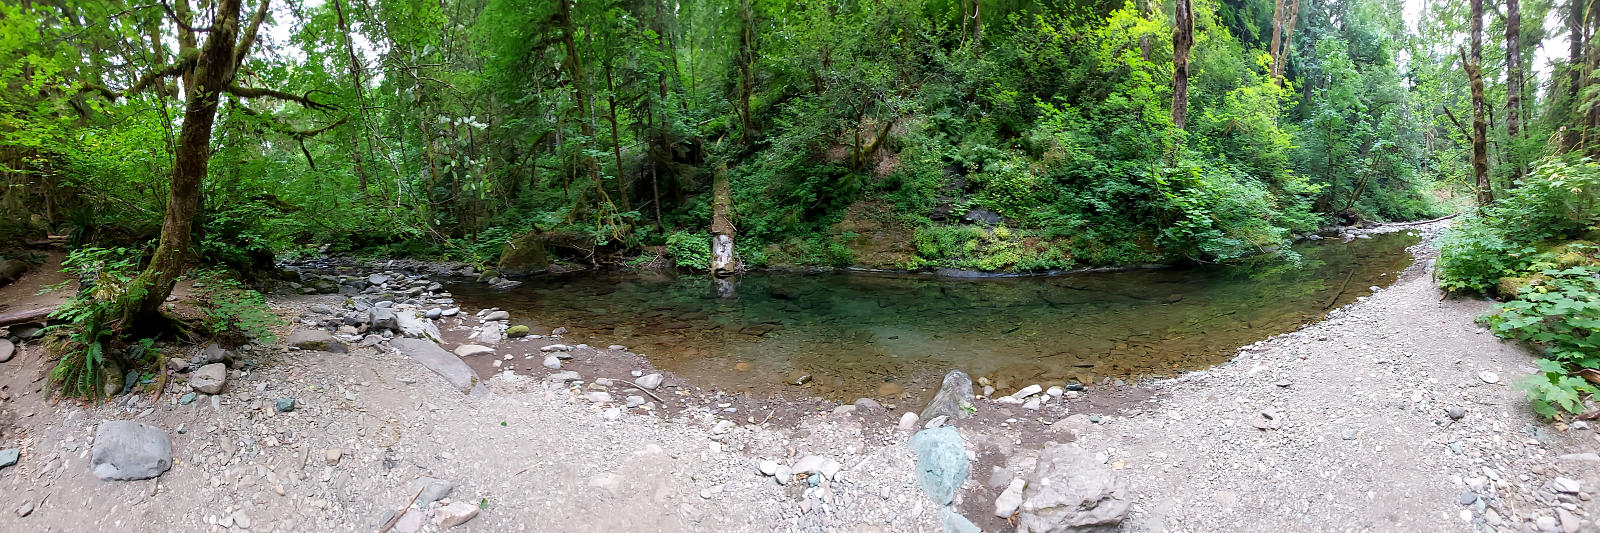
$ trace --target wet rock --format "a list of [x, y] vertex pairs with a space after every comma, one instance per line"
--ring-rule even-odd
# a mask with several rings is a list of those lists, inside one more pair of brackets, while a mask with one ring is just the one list
[[328, 351], [330, 345], [338, 342], [329, 332], [319, 329], [298, 329], [289, 335], [286, 341], [288, 345], [302, 350], [317, 351]]
[[1023, 502], [1018, 515], [1018, 532], [1053, 532], [1113, 530], [1123, 520], [1130, 508], [1125, 479], [1096, 460], [1095, 455], [1077, 446], [1056, 444], [1045, 448], [1039, 455], [1036, 470], [1027, 476]]
[[455, 348], [453, 352], [458, 356], [463, 357], [469, 357], [487, 355], [493, 354], [494, 349], [486, 346], [470, 344], [464, 344]]
[[152, 425], [127, 420], [103, 421], [96, 429], [90, 466], [94, 476], [102, 480], [139, 480], [155, 477], [167, 471], [172, 466], [172, 448], [170, 439], [166, 432]]
[[497, 311], [493, 311], [484, 316], [483, 320], [487, 322], [494, 321], [508, 321], [510, 317], [508, 311], [498, 310]]
[[975, 409], [972, 380], [966, 373], [959, 370], [953, 370], [946, 375], [940, 388], [934, 397], [920, 413], [920, 418], [929, 419], [939, 416], [945, 416], [952, 419], [959, 419], [969, 417]]
[[922, 490], [941, 505], [949, 505], [953, 500], [956, 492], [968, 476], [969, 466], [964, 445], [957, 431], [952, 427], [941, 427], [932, 429], [923, 430], [912, 436], [908, 444], [917, 455], [917, 477]]
[[224, 363], [212, 363], [199, 368], [190, 375], [189, 383], [194, 391], [207, 394], [220, 394], [225, 384], [227, 376], [227, 369]]
[[647, 390], [653, 390], [659, 387], [663, 381], [663, 377], [658, 373], [652, 373], [635, 379], [634, 382], [638, 386]]

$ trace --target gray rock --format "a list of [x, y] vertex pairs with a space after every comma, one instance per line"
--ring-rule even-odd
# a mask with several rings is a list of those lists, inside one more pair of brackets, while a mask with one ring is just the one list
[[442, 317], [442, 309], [436, 308], [432, 308], [425, 311], [424, 317], [430, 319], [436, 319]]
[[460, 392], [467, 393], [481, 387], [479, 377], [463, 360], [444, 350], [431, 340], [422, 339], [398, 338], [391, 341], [390, 345], [403, 354], [419, 362], [443, 377]]
[[368, 322], [373, 329], [382, 330], [398, 330], [398, 321], [394, 311], [390, 308], [384, 307], [373, 307], [368, 312]]
[[625, 407], [630, 408], [637, 407], [647, 402], [643, 396], [634, 395], [626, 396], [625, 403]]
[[329, 306], [324, 304], [314, 304], [306, 308], [311, 312], [319, 314], [330, 315], [334, 313], [333, 309]]
[[275, 401], [275, 407], [276, 411], [285, 413], [294, 411], [296, 407], [296, 399], [292, 398], [280, 398]]
[[386, 283], [390, 280], [389, 276], [379, 273], [370, 274], [366, 279], [367, 283], [374, 285], [382, 285]]
[[224, 363], [212, 363], [199, 368], [192, 373], [188, 382], [194, 391], [207, 394], [219, 394], [222, 390], [227, 378], [227, 369]]
[[464, 357], [468, 357], [485, 355], [489, 355], [493, 354], [494, 350], [486, 346], [469, 344], [464, 344], [455, 348], [453, 351], [457, 356]]
[[195, 392], [189, 392], [184, 394], [179, 398], [178, 403], [181, 405], [187, 405], [191, 403], [195, 400], [197, 396]]
[[191, 358], [189, 364], [195, 367], [224, 362], [227, 360], [228, 353], [216, 343], [211, 343], [206, 347], [199, 351], [195, 356]]
[[1464, 408], [1459, 406], [1452, 406], [1447, 409], [1447, 416], [1453, 420], [1459, 420], [1463, 418], [1466, 413]]
[[[921, 431], [911, 437], [909, 445], [917, 455], [917, 476], [921, 488], [940, 505], [949, 505], [953, 500], [956, 492], [968, 476], [969, 466], [964, 445], [957, 431], [952, 427], [941, 427]], [[967, 389], [970, 395], [970, 381]]]
[[562, 372], [556, 372], [548, 375], [546, 378], [550, 381], [563, 384], [567, 382], [579, 380], [581, 377], [579, 373], [572, 371], [564, 371]]
[[994, 515], [1001, 518], [1010, 518], [1020, 507], [1023, 501], [1023, 495], [1027, 480], [1019, 477], [1012, 479], [995, 501]]
[[451, 317], [457, 315], [460, 311], [460, 307], [453, 307], [448, 309], [444, 309], [441, 313], [441, 316], [446, 317]]
[[543, 366], [548, 369], [555, 370], [561, 369], [562, 364], [560, 358], [554, 355], [546, 355], [543, 360]]
[[286, 341], [288, 345], [304, 350], [317, 351], [328, 351], [330, 346], [338, 342], [329, 332], [319, 329], [298, 329], [289, 335]]
[[1497, 384], [1500, 380], [1499, 376], [1494, 372], [1487, 370], [1483, 370], [1478, 373], [1479, 379], [1488, 384]]
[[634, 380], [634, 383], [640, 387], [649, 390], [653, 390], [659, 387], [664, 379], [660, 373], [652, 373], [638, 378]]
[[416, 502], [425, 507], [430, 503], [441, 500], [449, 495], [453, 489], [453, 484], [447, 480], [429, 477], [419, 477], [410, 484], [408, 493], [416, 493], [421, 490]]
[[884, 407], [878, 402], [869, 398], [859, 398], [852, 403], [858, 413], [869, 414], [875, 414], [885, 412]]
[[790, 467], [790, 471], [794, 474], [817, 474], [830, 480], [843, 467], [839, 462], [831, 458], [815, 455], [807, 455], [797, 460], [795, 464]]
[[413, 338], [421, 338], [438, 342], [442, 337], [438, 329], [431, 321], [424, 318], [413, 310], [402, 310], [395, 313], [399, 333], [406, 337]]
[[14, 343], [8, 339], [0, 339], [0, 363], [6, 362], [13, 358], [16, 352]]
[[1459, 497], [1459, 503], [1462, 505], [1470, 505], [1474, 503], [1479, 499], [1477, 495], [1471, 492], [1462, 492]]
[[585, 399], [591, 402], [598, 403], [603, 403], [612, 401], [612, 397], [608, 392], [598, 391], [592, 391], [584, 394]]
[[475, 504], [459, 501], [455, 501], [434, 511], [434, 521], [442, 529], [460, 525], [473, 519], [479, 512], [479, 507]]
[[959, 370], [953, 370], [946, 375], [940, 388], [934, 397], [920, 413], [920, 418], [929, 419], [939, 416], [945, 416], [951, 419], [959, 419], [969, 417], [975, 409], [972, 380], [966, 373]]
[[506, 332], [508, 328], [506, 322], [489, 322], [484, 324], [477, 335], [477, 339], [480, 344], [492, 346], [498, 344], [506, 339]]
[[92, 451], [91, 468], [93, 475], [102, 480], [138, 480], [156, 477], [172, 467], [172, 449], [171, 442], [166, 432], [152, 425], [126, 420], [104, 421], [97, 427]]
[[508, 321], [510, 317], [508, 311], [498, 310], [485, 315], [484, 321], [488, 322], [495, 321]]
[[1125, 481], [1114, 471], [1107, 468], [1090, 453], [1075, 445], [1056, 445], [1047, 446], [1039, 455], [1036, 470], [1026, 477], [1026, 486], [1018, 520], [1018, 532], [1069, 532], [1114, 531], [1129, 511], [1130, 504]]
[[0, 450], [0, 469], [17, 464], [20, 458], [20, 449], [16, 448], [9, 448], [7, 449]]

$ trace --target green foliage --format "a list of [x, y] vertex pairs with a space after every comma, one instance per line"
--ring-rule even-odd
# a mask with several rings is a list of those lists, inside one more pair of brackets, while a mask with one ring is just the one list
[[711, 241], [710, 236], [702, 233], [691, 233], [684, 231], [677, 231], [668, 236], [666, 243], [666, 249], [667, 255], [676, 267], [704, 271], [710, 269], [711, 253]]
[[1543, 284], [1525, 287], [1515, 300], [1502, 304], [1496, 312], [1485, 317], [1490, 329], [1499, 336], [1526, 341], [1544, 349], [1544, 358], [1538, 362], [1542, 372], [1524, 384], [1537, 411], [1546, 416], [1555, 416], [1558, 408], [1570, 413], [1582, 412], [1581, 396], [1600, 391], [1583, 379], [1569, 375], [1569, 368], [1600, 369], [1600, 267], [1578, 266], [1559, 270], [1545, 270]]
[[1536, 168], [1523, 182], [1523, 186], [1508, 191], [1493, 205], [1483, 209], [1479, 216], [1470, 216], [1458, 222], [1441, 240], [1441, 253], [1438, 265], [1440, 286], [1449, 290], [1469, 290], [1486, 292], [1502, 278], [1533, 267], [1536, 244], [1573, 238], [1594, 227], [1600, 220], [1600, 213], [1596, 201], [1600, 193], [1600, 165], [1587, 159], [1550, 158]]
[[[50, 327], [46, 331], [52, 336], [46, 348], [57, 360], [49, 376], [55, 392], [71, 397], [98, 399], [103, 395], [101, 388], [108, 376], [119, 372], [120, 361], [125, 359], [116, 352], [121, 349], [116, 333], [116, 323], [125, 303], [140, 296], [127, 288], [136, 273], [138, 255], [125, 248], [82, 248], [71, 252], [62, 264], [64, 272], [77, 278], [82, 285], [78, 292], [52, 314], [51, 318], [64, 322]], [[46, 290], [61, 290], [71, 282], [64, 282]], [[153, 355], [153, 351], [145, 350], [146, 355]]]
[[214, 334], [224, 336], [239, 336], [259, 343], [270, 344], [278, 340], [271, 329], [283, 322], [267, 306], [265, 297], [257, 291], [247, 288], [237, 279], [220, 270], [203, 270], [192, 273], [196, 279], [194, 296], [205, 317], [207, 328]]

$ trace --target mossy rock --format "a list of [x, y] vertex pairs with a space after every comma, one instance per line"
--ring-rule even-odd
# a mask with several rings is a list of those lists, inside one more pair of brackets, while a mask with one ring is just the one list
[[518, 338], [525, 337], [531, 334], [530, 328], [525, 325], [516, 325], [506, 329], [506, 334], [508, 338]]
[[1579, 253], [1570, 251], [1560, 255], [1555, 258], [1555, 262], [1559, 268], [1570, 268], [1580, 266], [1594, 265], [1596, 263], [1594, 259]]
[[1516, 298], [1525, 287], [1536, 286], [1544, 284], [1547, 279], [1543, 274], [1533, 274], [1526, 276], [1514, 276], [1503, 277], [1499, 279], [1496, 285], [1496, 295], [1502, 300], [1511, 300]]

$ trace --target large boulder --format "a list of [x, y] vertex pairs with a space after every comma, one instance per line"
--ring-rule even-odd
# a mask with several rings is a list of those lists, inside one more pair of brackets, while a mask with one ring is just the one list
[[919, 484], [926, 493], [941, 505], [947, 505], [952, 502], [957, 491], [968, 476], [970, 467], [963, 442], [955, 428], [947, 426], [919, 431], [909, 440], [909, 445], [917, 455], [917, 473]]
[[160, 475], [172, 466], [172, 448], [170, 440], [166, 432], [152, 425], [126, 420], [104, 421], [97, 428], [92, 449], [91, 469], [94, 476], [102, 480], [138, 480], [151, 478]]
[[1039, 455], [1036, 470], [1027, 477], [1018, 519], [1018, 533], [1082, 533], [1115, 531], [1130, 509], [1126, 481], [1116, 472], [1108, 468], [1091, 453], [1075, 445], [1054, 444], [1045, 448]]
[[968, 418], [975, 410], [973, 387], [971, 378], [964, 372], [960, 370], [952, 370], [945, 377], [939, 390], [933, 399], [925, 407], [920, 414], [921, 419], [927, 420], [939, 416], [945, 416], [951, 419]]
[[223, 389], [227, 376], [227, 366], [223, 363], [211, 363], [203, 366], [194, 371], [189, 378], [189, 383], [194, 391], [206, 394], [219, 394]]

